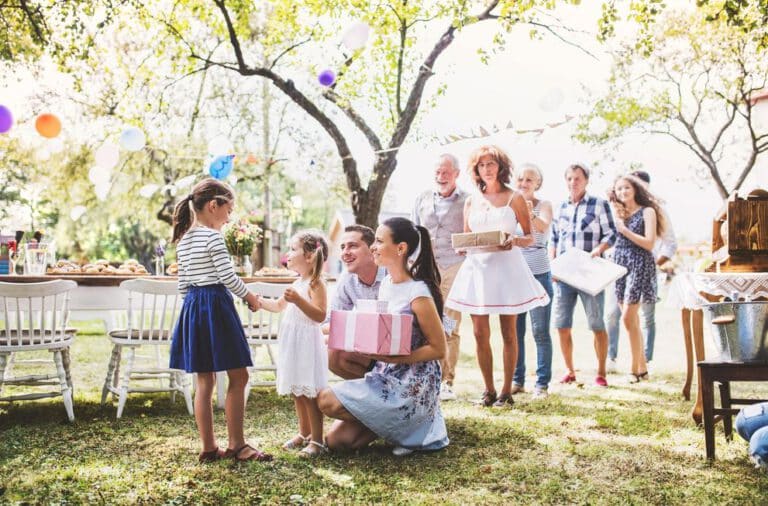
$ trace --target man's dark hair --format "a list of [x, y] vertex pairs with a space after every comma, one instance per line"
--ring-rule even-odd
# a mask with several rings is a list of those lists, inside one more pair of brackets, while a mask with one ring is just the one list
[[650, 175], [645, 171], [639, 170], [629, 173], [632, 175], [638, 178], [647, 184], [650, 184]]
[[361, 234], [362, 239], [369, 247], [373, 244], [375, 237], [374, 231], [370, 227], [363, 225], [356, 224], [345, 227], [344, 232], [357, 232]]
[[567, 178], [567, 173], [570, 171], [580, 170], [584, 176], [586, 180], [589, 180], [590, 174], [590, 172], [588, 168], [582, 164], [577, 163], [568, 166], [564, 174]]

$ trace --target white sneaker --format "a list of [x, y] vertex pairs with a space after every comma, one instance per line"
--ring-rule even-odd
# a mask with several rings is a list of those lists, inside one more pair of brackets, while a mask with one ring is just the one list
[[548, 397], [548, 390], [545, 388], [535, 387], [532, 395], [532, 399], [535, 400], [539, 400], [544, 399]]
[[451, 401], [457, 399], [456, 395], [452, 389], [452, 385], [446, 383], [442, 383], [439, 397], [440, 401]]
[[397, 447], [393, 448], [392, 453], [394, 456], [401, 457], [409, 455], [415, 452], [414, 451], [414, 450], [399, 446], [395, 446]]
[[608, 360], [607, 369], [607, 373], [617, 373], [618, 369], [617, 367], [617, 363], [616, 359], [610, 359]]

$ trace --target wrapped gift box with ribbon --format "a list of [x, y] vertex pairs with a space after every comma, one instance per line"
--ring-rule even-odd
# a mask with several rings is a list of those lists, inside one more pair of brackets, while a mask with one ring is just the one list
[[[330, 328], [328, 343], [328, 348], [353, 352], [383, 355], [410, 355], [413, 317], [407, 314], [392, 314], [374, 311], [370, 304], [365, 303], [361, 305], [359, 300], [356, 310], [352, 311], [333, 310], [331, 313]], [[379, 300], [374, 306], [376, 310], [384, 309], [384, 305]]]
[[457, 233], [451, 234], [452, 246], [455, 249], [478, 249], [493, 248], [501, 246], [507, 240], [508, 234], [502, 231], [497, 230], [495, 231], [461, 233]]

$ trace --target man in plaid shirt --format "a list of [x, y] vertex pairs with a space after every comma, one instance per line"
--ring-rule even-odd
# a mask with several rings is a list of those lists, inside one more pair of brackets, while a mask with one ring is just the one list
[[[577, 248], [590, 252], [592, 256], [601, 256], [615, 241], [616, 230], [608, 201], [587, 194], [586, 189], [589, 179], [589, 170], [582, 165], [574, 164], [566, 170], [565, 177], [569, 193], [569, 199], [562, 203], [552, 223], [550, 253], [553, 258], [571, 248]], [[605, 367], [608, 349], [608, 338], [603, 320], [604, 306], [604, 292], [594, 296], [558, 281], [555, 285], [555, 298], [554, 307], [555, 325], [558, 330], [562, 351], [568, 372], [561, 380], [561, 383], [571, 383], [576, 381], [573, 359], [572, 322], [577, 298], [581, 299], [590, 327], [594, 335], [594, 346], [598, 361], [598, 366], [595, 384], [602, 386], [607, 386]]]

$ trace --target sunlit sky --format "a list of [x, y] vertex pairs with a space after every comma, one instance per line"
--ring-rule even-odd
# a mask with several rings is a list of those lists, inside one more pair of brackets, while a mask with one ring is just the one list
[[[530, 40], [527, 28], [521, 28], [509, 37], [506, 51], [493, 57], [488, 65], [482, 64], [477, 54], [477, 47], [491, 47], [489, 23], [466, 28], [440, 59], [434, 71], [448, 80], [447, 92], [434, 109], [424, 109], [419, 126], [422, 137], [478, 134], [481, 126], [490, 131], [494, 125], [505, 126], [511, 121], [514, 127], [484, 138], [465, 140], [446, 145], [410, 139], [400, 150], [397, 169], [391, 180], [385, 200], [387, 210], [409, 211], [417, 193], [431, 186], [433, 165], [439, 154], [446, 152], [456, 155], [464, 166], [471, 151], [482, 144], [493, 143], [505, 148], [516, 165], [528, 162], [536, 163], [543, 171], [545, 180], [540, 196], [558, 202], [566, 195], [563, 173], [566, 166], [578, 160], [596, 169], [587, 191], [603, 197], [614, 177], [634, 163], [639, 164], [652, 175], [652, 191], [665, 200], [677, 235], [685, 242], [709, 240], [711, 232], [711, 218], [722, 203], [713, 184], [707, 181], [694, 182], [692, 178], [698, 160], [685, 148], [668, 139], [637, 135], [627, 138], [618, 150], [587, 147], [571, 139], [576, 119], [553, 129], [546, 125], [563, 121], [567, 115], [576, 116], [589, 110], [587, 92], [598, 93], [604, 87], [611, 66], [605, 50], [593, 40], [600, 2], [587, 2], [577, 7], [560, 7], [556, 13], [568, 26], [588, 32], [570, 36], [591, 52], [593, 57], [551, 36], [545, 36], [543, 40]], [[1, 102], [20, 109], [34, 88], [23, 82], [5, 82]], [[768, 187], [765, 159], [760, 161], [743, 188], [749, 190], [757, 186]], [[359, 141], [352, 141], [352, 147], [362, 167], [370, 166], [373, 156], [368, 146]], [[519, 134], [515, 130], [545, 128], [542, 134]], [[464, 173], [459, 182], [465, 189], [472, 189]]]

